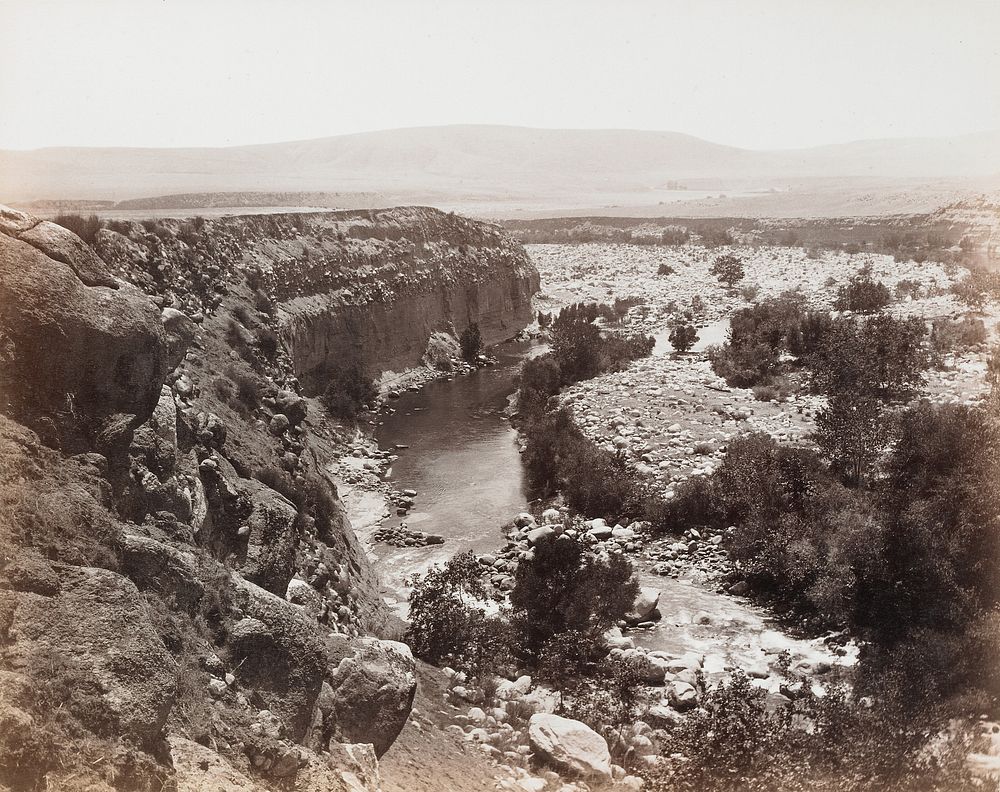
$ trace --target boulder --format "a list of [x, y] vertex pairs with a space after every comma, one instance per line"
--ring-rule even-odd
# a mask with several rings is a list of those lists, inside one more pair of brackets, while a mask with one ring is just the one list
[[279, 717], [286, 727], [290, 739], [297, 741], [306, 735], [327, 668], [327, 654], [315, 626], [296, 606], [237, 575], [234, 579], [233, 603], [245, 616], [231, 628], [226, 648], [228, 667], [232, 668], [242, 688], [252, 689], [264, 705]]
[[204, 587], [197, 575], [197, 560], [193, 553], [177, 549], [148, 537], [132, 534], [125, 534], [122, 539], [123, 570], [140, 589], [150, 589], [174, 600], [179, 607], [190, 611], [197, 607], [204, 593]]
[[205, 792], [210, 789], [214, 792], [265, 792], [266, 787], [260, 786], [239, 770], [232, 766], [221, 754], [195, 742], [172, 734], [169, 740], [176, 792]]
[[81, 682], [100, 692], [101, 706], [82, 710], [84, 721], [92, 715], [99, 720], [89, 726], [103, 728], [109, 717], [115, 722], [118, 736], [146, 746], [152, 745], [160, 735], [174, 700], [176, 667], [148, 617], [145, 603], [132, 581], [109, 570], [61, 565], [55, 566], [59, 577], [59, 593], [51, 597], [19, 593], [9, 634], [16, 637], [15, 650], [27, 658], [35, 657], [62, 658]]
[[554, 535], [555, 533], [554, 529], [550, 526], [542, 526], [528, 531], [526, 537], [529, 545], [534, 545], [541, 541]]
[[84, 285], [94, 287], [99, 286], [115, 289], [120, 285], [110, 273], [105, 262], [73, 232], [55, 223], [48, 221], [41, 221], [32, 227], [17, 234], [17, 238], [29, 244], [50, 258], [70, 267]]
[[669, 702], [676, 710], [683, 711], [695, 707], [698, 701], [697, 690], [689, 683], [682, 681], [676, 681], [672, 683], [669, 692]]
[[371, 743], [380, 758], [395, 741], [410, 713], [416, 690], [415, 663], [409, 647], [401, 643], [365, 637], [356, 645], [354, 654], [343, 659], [331, 672], [328, 680], [333, 694], [332, 714], [334, 738], [342, 742]]
[[625, 617], [627, 622], [632, 623], [637, 623], [651, 620], [660, 616], [657, 609], [660, 595], [660, 590], [652, 587], [643, 586], [640, 587], [629, 613]]
[[531, 717], [528, 727], [529, 743], [537, 761], [565, 774], [609, 782], [611, 778], [611, 764], [608, 746], [604, 738], [581, 722], [552, 714], [538, 713]]
[[285, 595], [294, 570], [296, 548], [298, 543], [298, 533], [296, 529], [297, 512], [293, 504], [278, 492], [253, 481], [245, 481], [242, 488], [248, 495], [251, 512], [245, 522], [247, 530], [245, 551], [237, 561], [243, 576], [275, 594]]
[[308, 403], [306, 399], [291, 391], [281, 389], [275, 397], [275, 409], [277, 413], [285, 415], [290, 425], [295, 426], [302, 422], [306, 417], [308, 409]]
[[196, 333], [196, 325], [185, 313], [170, 307], [164, 307], [161, 312], [161, 321], [163, 326], [167, 344], [167, 366], [169, 371], [173, 370], [183, 361], [188, 348], [193, 343]]
[[[63, 233], [44, 229], [34, 234], [23, 232], [19, 239], [5, 232], [0, 233], [0, 336], [3, 340], [0, 356], [0, 402], [8, 404], [10, 413], [39, 432], [46, 443], [74, 452], [91, 450], [106, 439], [116, 450], [126, 449], [133, 429], [153, 414], [167, 370], [167, 346], [158, 311], [145, 295], [125, 283], [110, 289], [106, 279], [93, 274], [90, 257], [72, 259], [70, 246], [42, 243], [63, 240]], [[101, 433], [113, 428], [105, 439]]]

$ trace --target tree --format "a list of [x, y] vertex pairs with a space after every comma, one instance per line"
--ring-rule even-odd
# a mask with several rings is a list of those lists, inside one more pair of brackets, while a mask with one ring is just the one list
[[847, 285], [840, 287], [834, 303], [835, 310], [868, 313], [879, 311], [891, 302], [891, 294], [888, 288], [879, 281], [875, 281], [867, 271], [863, 271], [852, 278]]
[[472, 603], [487, 599], [477, 559], [470, 550], [451, 558], [443, 567], [435, 566], [415, 581], [409, 600], [409, 625], [407, 641], [416, 656], [436, 665], [448, 664], [455, 668], [477, 674], [492, 670], [504, 662], [509, 653], [507, 643], [509, 632], [507, 623], [499, 617], [487, 617], [483, 608]]
[[817, 444], [828, 455], [835, 466], [840, 469], [849, 483], [858, 486], [868, 474], [884, 449], [888, 438], [888, 433], [884, 418], [884, 409], [881, 403], [876, 399], [851, 393], [839, 393], [829, 398], [828, 406], [819, 412], [816, 417], [817, 430], [815, 436]]
[[466, 328], [462, 333], [459, 340], [462, 356], [464, 360], [470, 363], [474, 363], [477, 359], [481, 351], [482, 343], [481, 333], [477, 323], [473, 323]]
[[744, 278], [745, 272], [742, 260], [738, 257], [732, 254], [726, 254], [718, 257], [712, 266], [710, 272], [717, 277], [719, 281], [724, 283], [731, 287]]
[[378, 389], [359, 359], [343, 360], [328, 372], [327, 384], [321, 400], [331, 414], [344, 419], [353, 420], [364, 407], [374, 401], [378, 395]]
[[699, 337], [696, 328], [692, 325], [688, 323], [677, 323], [671, 330], [668, 339], [673, 348], [679, 353], [684, 354], [696, 343]]
[[878, 314], [860, 321], [854, 318], [842, 317], [835, 321], [824, 334], [820, 350], [812, 357], [813, 385], [828, 395], [852, 393], [889, 401], [909, 396], [922, 382], [929, 359], [924, 343], [926, 328], [922, 320], [916, 318], [898, 319], [888, 314]]
[[552, 345], [553, 353], [558, 364], [565, 384], [592, 378], [600, 372], [601, 330], [588, 319], [572, 316], [565, 319], [561, 314], [554, 323], [552, 334]]
[[518, 649], [529, 659], [536, 660], [543, 647], [554, 637], [572, 630], [586, 634], [596, 641], [602, 633], [623, 617], [631, 607], [638, 592], [638, 583], [633, 579], [631, 565], [623, 556], [617, 555], [600, 558], [588, 552], [580, 542], [567, 536], [551, 537], [540, 540], [534, 547], [534, 557], [519, 564], [510, 598], [518, 641]]

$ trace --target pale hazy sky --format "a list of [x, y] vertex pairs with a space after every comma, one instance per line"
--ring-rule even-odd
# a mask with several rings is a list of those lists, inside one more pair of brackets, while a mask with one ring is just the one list
[[659, 0], [346, 0], [0, 0], [0, 148], [30, 148], [55, 145], [216, 146], [308, 138], [376, 129], [455, 123], [491, 123], [546, 127], [629, 128], [681, 131], [722, 143], [757, 148], [794, 147], [872, 137], [958, 134], [1000, 128], [1000, 3], [996, 0]]

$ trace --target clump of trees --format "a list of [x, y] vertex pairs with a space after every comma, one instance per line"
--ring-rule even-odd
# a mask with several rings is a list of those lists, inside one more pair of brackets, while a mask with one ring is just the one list
[[671, 330], [668, 338], [669, 342], [676, 352], [683, 354], [689, 351], [698, 340], [699, 336], [696, 328], [688, 322], [681, 322], [674, 325]]
[[724, 254], [716, 259], [711, 268], [710, 271], [719, 281], [731, 287], [744, 278], [745, 274], [744, 266], [741, 258], [732, 254]]
[[478, 323], [472, 323], [460, 334], [459, 343], [463, 359], [467, 362], [472, 363], [476, 362], [482, 350], [482, 337]]
[[[803, 295], [797, 292], [787, 292], [781, 296], [764, 300], [734, 313], [730, 321], [729, 337], [726, 344], [709, 348], [708, 353], [714, 371], [733, 387], [749, 387], [772, 384], [777, 376], [804, 365], [821, 347], [833, 323], [828, 312], [808, 309]], [[785, 354], [794, 356], [794, 360], [781, 361]]]
[[373, 379], [358, 356], [349, 356], [328, 368], [323, 379], [328, 383], [320, 399], [329, 412], [336, 417], [347, 420], [353, 420], [369, 405], [375, 401], [378, 395], [378, 389]]
[[832, 468], [815, 450], [781, 446], [765, 435], [750, 435], [733, 442], [723, 463], [712, 476], [686, 481], [669, 504], [668, 523], [679, 529], [706, 525], [721, 530], [734, 525], [727, 544], [731, 557], [739, 562], [751, 591], [799, 614], [818, 627], [849, 628], [872, 642], [865, 666], [867, 671], [891, 669], [899, 685], [918, 688], [937, 702], [970, 690], [986, 697], [1000, 693], [1000, 669], [984, 660], [1000, 648], [1000, 518], [994, 506], [1000, 496], [1000, 428], [997, 418], [982, 408], [922, 403], [904, 410], [896, 421], [888, 454], [863, 478], [835, 464]]
[[630, 361], [650, 354], [654, 344], [652, 337], [604, 332], [587, 317], [596, 314], [592, 308], [571, 306], [558, 315], [552, 324], [552, 351], [523, 363], [519, 383], [517, 423], [526, 443], [523, 459], [532, 487], [542, 496], [561, 491], [571, 507], [582, 513], [614, 519], [626, 516], [638, 517], [642, 515], [647, 494], [626, 462], [619, 456], [598, 447], [585, 438], [565, 410], [549, 410], [549, 401], [563, 386], [594, 377], [603, 372], [623, 369]]
[[852, 278], [849, 283], [839, 288], [834, 304], [835, 310], [868, 313], [879, 311], [891, 302], [891, 294], [888, 288], [880, 282], [873, 279], [869, 273], [864, 270]]

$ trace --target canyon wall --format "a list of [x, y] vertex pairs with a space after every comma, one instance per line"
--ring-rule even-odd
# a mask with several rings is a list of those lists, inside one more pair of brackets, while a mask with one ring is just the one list
[[409, 716], [416, 687], [414, 659], [390, 622], [372, 565], [346, 516], [331, 469], [355, 436], [309, 394], [323, 388], [322, 372], [354, 353], [375, 372], [418, 363], [430, 332], [479, 324], [488, 343], [508, 338], [531, 319], [530, 298], [539, 280], [522, 247], [497, 228], [428, 209], [414, 209], [133, 222], [62, 218], [75, 231], [0, 206], [0, 669], [5, 695], [0, 703], [0, 789], [206, 789], [223, 776], [251, 792], [303, 789], [373, 792], [379, 788], [377, 758], [390, 748]]

